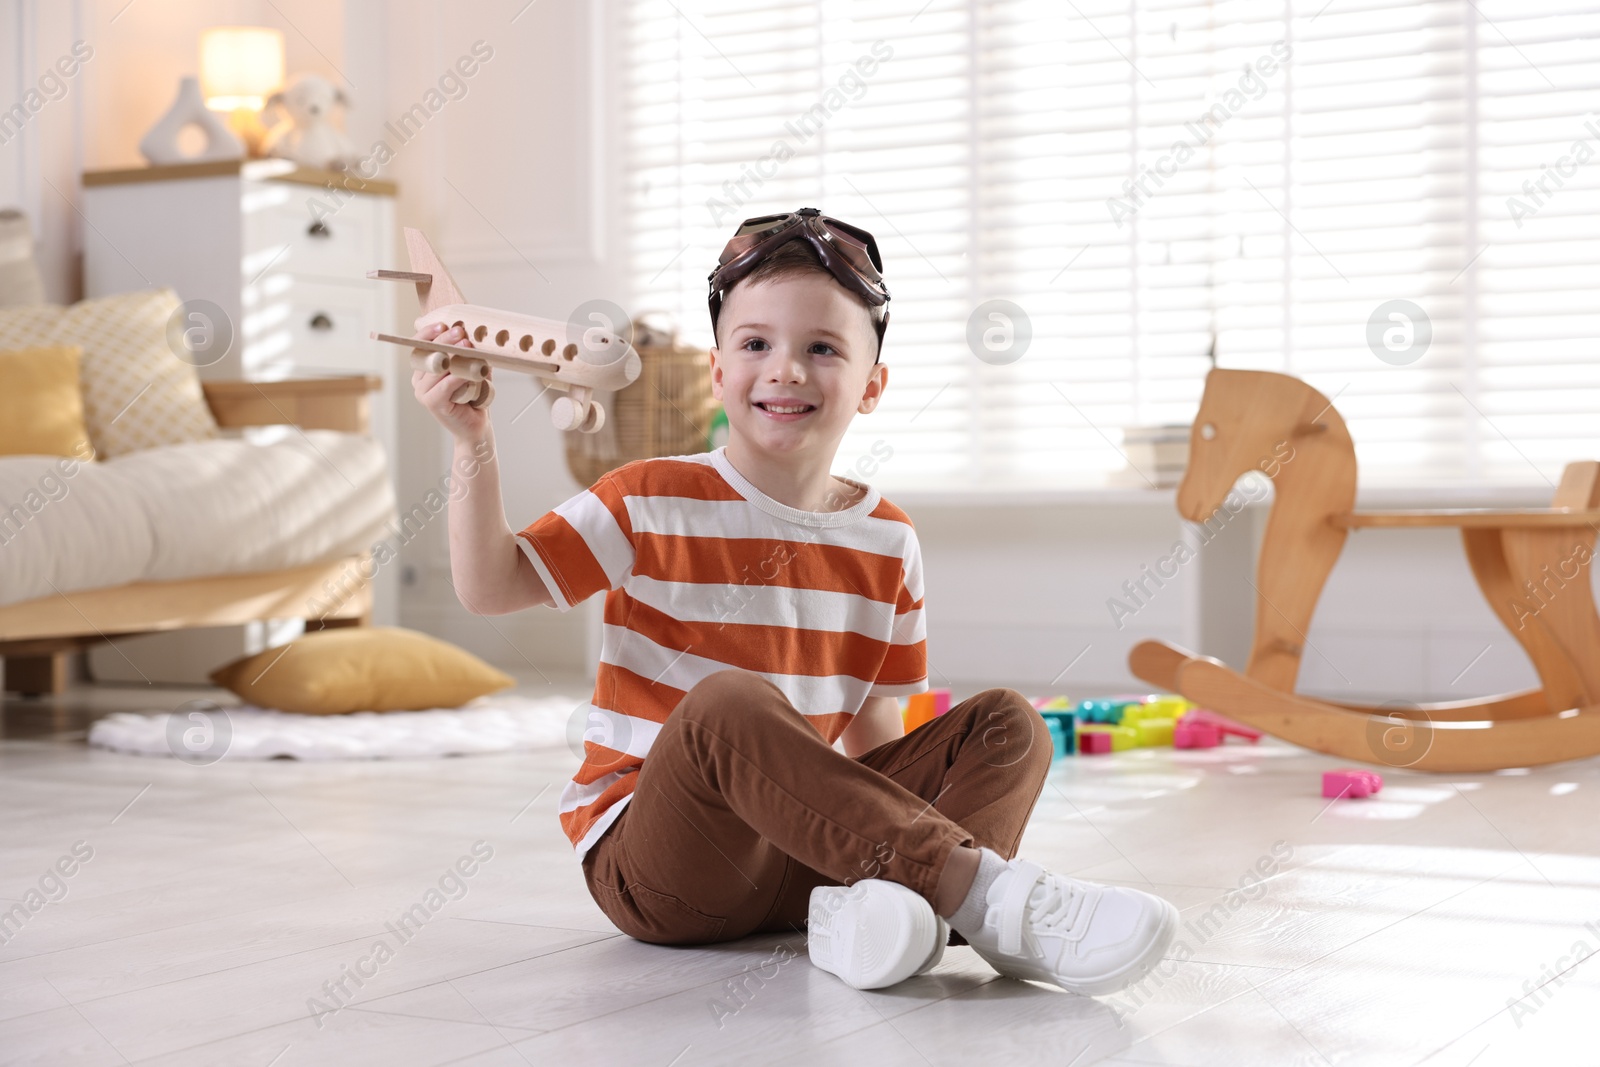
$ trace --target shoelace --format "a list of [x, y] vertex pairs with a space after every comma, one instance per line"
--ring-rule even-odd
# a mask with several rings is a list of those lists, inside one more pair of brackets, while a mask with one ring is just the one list
[[1009, 955], [1020, 955], [1023, 945], [1023, 934], [1029, 912], [1033, 914], [1033, 927], [1072, 936], [1076, 922], [1087, 917], [1088, 887], [1074, 880], [1047, 871], [1030, 861], [1014, 860], [1011, 864], [1010, 878], [999, 904], [999, 950]]

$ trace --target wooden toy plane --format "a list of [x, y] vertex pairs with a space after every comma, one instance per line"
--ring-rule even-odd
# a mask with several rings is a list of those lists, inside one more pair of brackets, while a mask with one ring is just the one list
[[594, 433], [605, 424], [605, 409], [592, 398], [595, 390], [617, 390], [638, 379], [642, 360], [626, 339], [595, 326], [584, 331], [581, 346], [569, 337], [576, 327], [565, 322], [466, 303], [460, 291], [422, 232], [410, 227], [404, 230], [412, 271], [369, 270], [368, 278], [414, 282], [421, 308], [415, 327], [438, 322], [463, 327], [475, 347], [470, 348], [373, 331], [371, 337], [411, 349], [413, 366], [466, 379], [452, 397], [452, 401], [482, 408], [493, 398], [493, 385], [486, 375], [490, 366], [535, 376], [566, 395], [556, 398], [551, 407], [552, 422], [558, 430]]

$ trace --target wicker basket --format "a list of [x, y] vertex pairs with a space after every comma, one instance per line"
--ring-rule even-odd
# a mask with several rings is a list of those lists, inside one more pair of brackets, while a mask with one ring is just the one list
[[612, 394], [595, 394], [606, 407], [606, 424], [596, 433], [565, 433], [567, 466], [580, 486], [591, 486], [610, 470], [639, 459], [707, 452], [711, 421], [719, 405], [712, 395], [707, 349], [682, 342], [674, 325], [646, 312], [636, 319], [633, 344], [641, 359], [641, 373], [633, 383]]

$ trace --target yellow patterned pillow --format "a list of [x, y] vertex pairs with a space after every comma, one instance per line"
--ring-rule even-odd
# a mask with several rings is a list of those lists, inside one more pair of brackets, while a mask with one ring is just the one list
[[0, 381], [6, 384], [0, 391], [0, 455], [50, 455], [88, 457], [89, 450], [79, 380], [81, 350], [75, 346], [53, 346], [0, 352]]
[[169, 287], [114, 295], [82, 301], [69, 307], [42, 305], [0, 310], [0, 338], [14, 346], [75, 345], [83, 349], [80, 375], [85, 419], [92, 444], [101, 459], [153, 447], [216, 438], [217, 426], [203, 395], [195, 368], [176, 355], [168, 343], [168, 321], [181, 302]]

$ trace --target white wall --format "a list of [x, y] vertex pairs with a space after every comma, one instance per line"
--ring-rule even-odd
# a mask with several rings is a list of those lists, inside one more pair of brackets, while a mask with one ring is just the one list
[[[36, 118], [17, 143], [0, 149], [0, 202], [16, 202], [40, 218], [53, 297], [75, 296], [74, 250], [83, 239], [71, 209], [43, 180], [74, 196], [79, 167], [137, 165], [136, 140], [166, 107], [180, 74], [193, 69], [200, 28], [229, 21], [274, 24], [285, 30], [290, 70], [311, 69], [347, 83], [355, 103], [347, 124], [359, 144], [370, 144], [480, 38], [495, 50], [460, 100], [450, 100], [383, 172], [400, 183], [399, 217], [428, 231], [469, 299], [564, 318], [582, 300], [603, 296], [628, 306], [618, 220], [623, 191], [615, 109], [620, 71], [615, 6], [598, 0], [462, 5], [430, 0], [167, 2], [0, 0], [0, 27], [17, 32], [0, 47], [0, 105], [80, 35], [97, 48], [80, 84]], [[1168, 552], [1178, 527], [1168, 501], [962, 504], [896, 496], [918, 526], [925, 555], [934, 684], [1008, 684], [1029, 692], [1137, 689], [1124, 667], [1127, 647], [1146, 636], [1162, 637], [1237, 660], [1251, 620], [1240, 610], [1202, 618], [1199, 603], [1248, 605], [1254, 596], [1241, 584], [1248, 543], [1209, 547], [1121, 631], [1114, 626], [1104, 602], [1143, 565]], [[1484, 604], [1451, 533], [1367, 531], [1354, 535], [1328, 586], [1309, 638], [1302, 683], [1306, 689], [1363, 698], [1445, 699], [1515, 689], [1535, 683], [1527, 661]], [[599, 599], [568, 615], [543, 610], [484, 620], [463, 612], [450, 590], [444, 524], [438, 520], [405, 550], [410, 575], [401, 622], [445, 636], [513, 669], [568, 673], [590, 667]], [[558, 439], [529, 380], [502, 377], [493, 416], [506, 475], [504, 494], [510, 525], [518, 529], [574, 492]], [[406, 403], [401, 434], [402, 506], [419, 499], [446, 469], [446, 440], [418, 406]]]
[[[400, 222], [427, 232], [468, 299], [564, 320], [579, 303], [594, 297], [625, 300], [612, 284], [617, 260], [606, 245], [613, 237], [602, 214], [611, 174], [602, 156], [603, 93], [589, 78], [601, 40], [600, 9], [577, 3], [516, 5], [449, 5], [431, 0], [407, 0], [403, 3], [348, 5], [353, 27], [356, 14], [382, 32], [348, 33], [382, 52], [368, 64], [384, 71], [381, 107], [361, 119], [378, 136], [384, 122], [410, 110], [480, 40], [494, 53], [466, 83], [466, 95], [447, 102], [414, 139], [401, 146], [384, 174], [400, 182]], [[598, 619], [599, 600], [566, 615], [547, 610], [484, 619], [463, 612], [448, 582], [448, 550], [443, 523], [436, 522], [403, 556], [415, 583], [407, 587], [401, 623], [438, 634], [521, 673], [589, 671], [589, 644]], [[509, 525], [519, 530], [578, 489], [566, 471], [562, 437], [549, 425], [548, 398], [539, 399], [532, 379], [503, 374], [492, 409]], [[448, 440], [420, 407], [409, 403], [405, 409], [402, 502], [417, 500], [448, 470]]]
[[76, 218], [73, 210], [82, 150], [82, 116], [87, 104], [86, 80], [94, 61], [93, 57], [65, 83], [59, 95], [40, 90], [40, 81], [61, 57], [71, 55], [74, 40], [90, 40], [80, 3], [40, 3], [35, 0], [0, 0], [0, 111], [28, 101], [27, 93], [35, 92], [38, 109], [14, 131], [7, 125], [8, 140], [0, 146], [0, 204], [21, 208], [32, 221], [40, 265], [49, 298], [57, 300], [70, 299], [78, 293], [80, 268], [77, 257]]
[[310, 69], [337, 79], [334, 67], [344, 50], [343, 18], [326, 18], [325, 11], [339, 9], [311, 0], [165, 0], [156, 4], [121, 0], [0, 0], [0, 109], [10, 109], [78, 40], [86, 43], [94, 53], [66, 83], [66, 94], [46, 104], [23, 125], [21, 135], [0, 146], [0, 204], [18, 206], [32, 218], [49, 299], [65, 303], [81, 296], [81, 248], [94, 234], [86, 233], [75, 209], [81, 171], [143, 165], [136, 143], [172, 102], [181, 76], [198, 73], [199, 34], [205, 27], [235, 23], [268, 25], [284, 30], [288, 69]]

